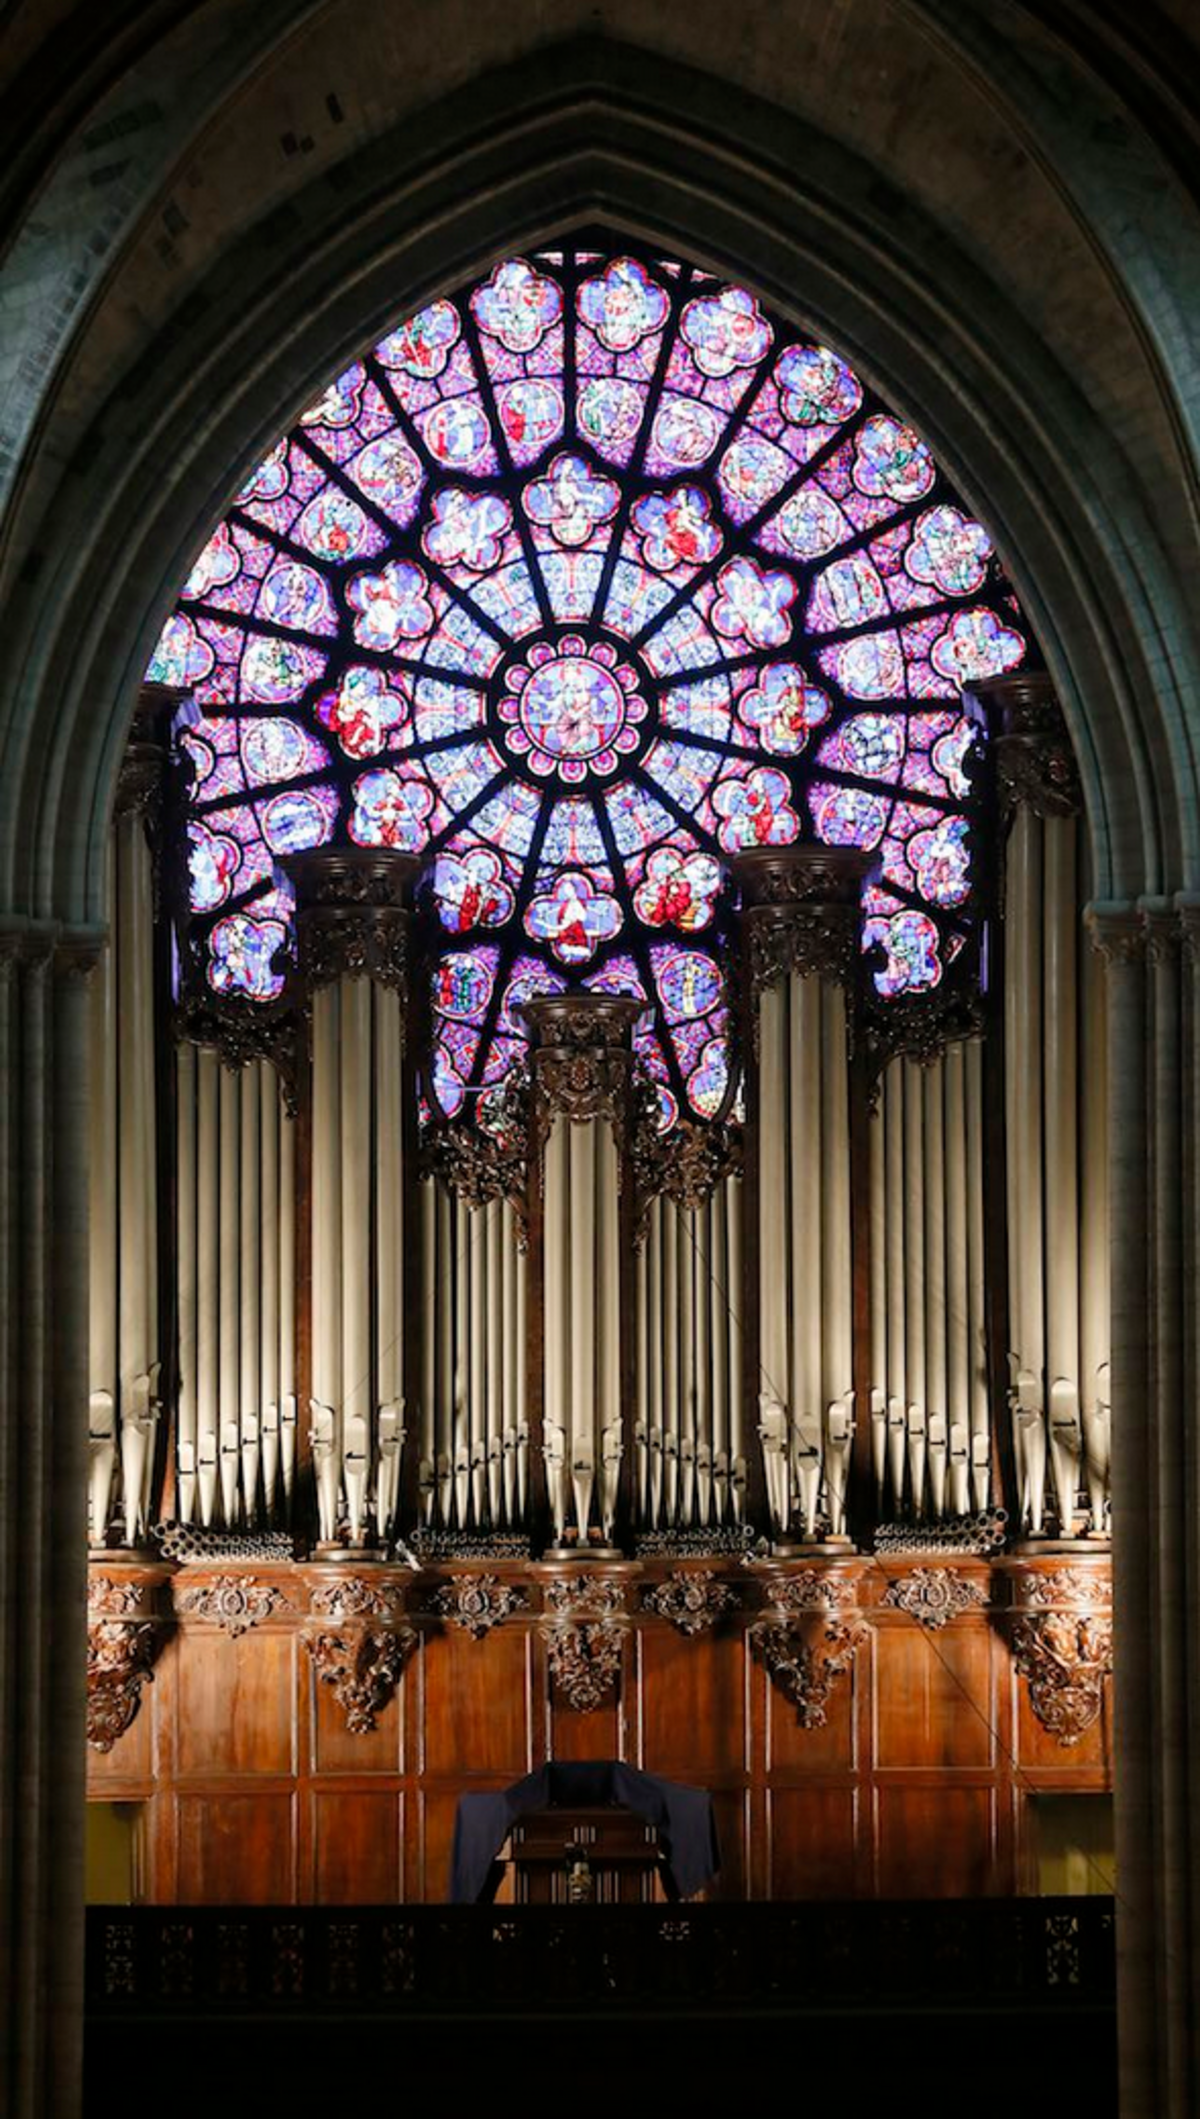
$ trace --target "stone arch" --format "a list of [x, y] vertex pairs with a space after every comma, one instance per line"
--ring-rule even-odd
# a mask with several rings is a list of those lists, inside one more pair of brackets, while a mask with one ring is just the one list
[[[1196, 641], [1185, 607], [1177, 495], [1161, 523], [1130, 458], [1126, 428], [1022, 313], [997, 258], [980, 257], [861, 154], [736, 84], [624, 46], [565, 44], [454, 91], [321, 173], [220, 247], [214, 237], [169, 325], [104, 378], [113, 310], [98, 298], [28, 446], [9, 557], [9, 615], [0, 651], [0, 922], [27, 951], [10, 989], [15, 1125], [45, 1129], [47, 1082], [57, 1140], [53, 1167], [37, 1132], [15, 1169], [10, 1224], [24, 1250], [4, 1289], [13, 1317], [8, 1375], [59, 1452], [44, 1525], [2, 1524], [12, 1569], [41, 1564], [48, 1535], [62, 1588], [29, 1618], [29, 1667], [48, 1666], [79, 1628], [72, 1492], [83, 1446], [70, 1432], [81, 1399], [81, 1019], [72, 999], [46, 1001], [46, 952], [62, 929], [97, 932], [104, 915], [102, 852], [115, 773], [139, 676], [165, 606], [228, 491], [292, 406], [387, 317], [453, 283], [500, 251], [600, 217], [738, 273], [783, 310], [816, 324], [918, 424], [995, 533], [1036, 624], [1058, 681], [1082, 761], [1098, 895], [1126, 903], [1110, 937], [1124, 954], [1113, 1036], [1142, 1128], [1146, 1029], [1176, 1036], [1166, 988], [1148, 1022], [1133, 900], [1195, 889], [1200, 873], [1195, 761]], [[1183, 1205], [1169, 1202], [1150, 1263], [1170, 1290], [1153, 1348], [1145, 1312], [1149, 1170], [1178, 1171], [1189, 1111], [1176, 1072], [1161, 1085], [1162, 1126], [1125, 1144], [1131, 1175], [1118, 1275], [1116, 1385], [1128, 1385], [1124, 1639], [1150, 1659], [1158, 1615], [1144, 1557], [1170, 1469], [1143, 1372], [1156, 1346], [1159, 1414], [1186, 1404], [1179, 1260]], [[38, 1955], [20, 1976], [31, 1984], [72, 1957], [75, 1774], [48, 1785], [43, 1881], [27, 1863], [24, 1890]], [[13, 2109], [22, 2114], [69, 2108], [74, 2010], [70, 1975], [51, 1981], [61, 2015], [38, 2020], [43, 2053], [57, 2043], [59, 2078], [31, 2066]], [[1194, 2061], [1172, 2049], [1168, 2094], [1153, 2091], [1154, 2034], [1133, 2052], [1129, 2112], [1185, 2112]], [[1159, 422], [1191, 398], [1188, 376], [1172, 377], [1165, 333], [1139, 381]], [[49, 1687], [37, 1743], [71, 1749], [73, 1680]], [[1149, 1912], [1128, 1932], [1139, 1992], [1153, 1984]], [[1148, 1721], [1130, 1770], [1128, 1807], [1151, 1804]], [[1129, 287], [1112, 267], [1116, 304], [1134, 314], [1153, 292]], [[1186, 1875], [1191, 1850], [1174, 1796], [1174, 1859]], [[1171, 1554], [1181, 1555], [1196, 1526], [1171, 1518]], [[115, 264], [109, 300], [136, 300]], [[1168, 1645], [1176, 1674], [1188, 1658], [1176, 1631]], [[1145, 1704], [1136, 1687], [1125, 1695], [1127, 1720]], [[87, 415], [72, 426], [72, 387]]]

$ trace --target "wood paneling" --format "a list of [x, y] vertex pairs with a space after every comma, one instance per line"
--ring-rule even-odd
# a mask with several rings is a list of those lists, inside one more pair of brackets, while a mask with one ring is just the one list
[[296, 1794], [289, 1791], [270, 1793], [181, 1794], [176, 1799], [176, 1897], [180, 1903], [270, 1904], [291, 1902], [298, 1896], [295, 1828]]
[[395, 1695], [380, 1707], [373, 1730], [352, 1734], [334, 1689], [318, 1682], [300, 1640], [307, 1621], [302, 1569], [288, 1591], [295, 1616], [252, 1627], [238, 1639], [185, 1617], [168, 1632], [134, 1724], [109, 1754], [90, 1754], [92, 1796], [147, 1793], [142, 1890], [149, 1900], [187, 1902], [442, 1900], [446, 1892], [456, 1803], [467, 1788], [501, 1788], [549, 1758], [619, 1757], [712, 1791], [725, 1863], [712, 1895], [763, 1897], [1004, 1893], [1030, 1882], [1024, 1812], [1031, 1791], [1098, 1790], [1110, 1785], [1107, 1714], [1069, 1748], [1038, 1722], [1009, 1653], [1009, 1604], [968, 1612], [934, 1631], [880, 1602], [888, 1583], [865, 1567], [857, 1594], [863, 1635], [852, 1670], [838, 1676], [823, 1704], [825, 1723], [808, 1726], [747, 1644], [759, 1610], [745, 1573], [727, 1569], [741, 1606], [721, 1627], [689, 1637], [641, 1607], [640, 1586], [668, 1569], [659, 1561], [631, 1580], [624, 1600], [627, 1631], [620, 1685], [594, 1713], [580, 1713], [550, 1687], [538, 1615], [544, 1580], [522, 1573], [531, 1606], [479, 1639], [428, 1615], [428, 1585], [407, 1586], [405, 1619], [420, 1635]]
[[403, 1796], [393, 1790], [380, 1791], [358, 1787], [352, 1790], [314, 1788], [309, 1796], [312, 1857], [312, 1895], [317, 1904], [390, 1903], [404, 1897], [403, 1855]]

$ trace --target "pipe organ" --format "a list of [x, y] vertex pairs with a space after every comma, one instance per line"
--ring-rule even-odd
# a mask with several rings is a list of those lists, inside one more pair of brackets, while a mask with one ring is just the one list
[[[916, 1889], [901, 1858], [917, 1801], [931, 1801], [930, 1846], [949, 1804], [988, 1888], [1013, 1889], [1024, 1859], [1010, 1833], [1032, 1785], [1068, 1786], [1068, 1745], [1081, 1788], [1106, 1785], [1108, 1424], [1104, 966], [1083, 940], [1086, 857], [1069, 753], [1043, 679], [1016, 678], [980, 691], [991, 728], [998, 870], [987, 960], [963, 1013], [964, 979], [887, 1017], [861, 933], [871, 854], [797, 843], [731, 855], [726, 970], [735, 1066], [721, 1108], [662, 1130], [662, 1100], [637, 1058], [642, 1000], [613, 981], [524, 999], [525, 1052], [498, 1097], [447, 1123], [429, 1090], [431, 914], [418, 857], [387, 848], [319, 848], [285, 857], [278, 885], [295, 895], [295, 955], [260, 1022], [173, 989], [156, 884], [162, 744], [139, 731], [111, 841], [112, 948], [93, 984], [91, 1537], [96, 1644], [93, 1790], [150, 1801], [150, 1896], [206, 1895], [184, 1822], [221, 1787], [261, 1808], [293, 1867], [223, 1871], [218, 1895], [388, 1895], [393, 1886], [343, 1805], [366, 1803], [405, 1852], [411, 1895], [437, 1895], [458, 1732], [474, 1729], [483, 1772], [514, 1778], [540, 1755], [627, 1754], [716, 1789], [738, 1891]], [[950, 1738], [934, 1713], [927, 1756], [908, 1705], [921, 1681], [910, 1642], [954, 1619], [954, 1680], [980, 1707], [960, 1745], [970, 1785], [906, 1794], [896, 1760], [942, 1776]], [[261, 1739], [263, 1786], [223, 1760], [239, 1708], [231, 1656], [278, 1696], [279, 1729]], [[406, 1697], [400, 1823], [393, 1815], [396, 1697], [418, 1648], [424, 1676]], [[155, 1675], [152, 1740], [137, 1711], [166, 1607], [178, 1642]], [[798, 1825], [808, 1758], [820, 1773], [821, 1832]], [[997, 1699], [1009, 1701], [1000, 1750], [976, 1753]], [[674, 1735], [662, 1701], [709, 1701]], [[478, 1692], [483, 1654], [501, 1690]]]

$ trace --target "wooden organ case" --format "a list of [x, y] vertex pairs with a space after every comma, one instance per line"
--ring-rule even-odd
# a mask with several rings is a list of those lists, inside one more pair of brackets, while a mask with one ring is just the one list
[[1034, 1888], [1033, 1799], [1109, 1788], [1110, 1591], [1100, 963], [1077, 945], [1082, 854], [1069, 752], [1043, 679], [986, 687], [1006, 892], [983, 1009], [962, 990], [896, 1016], [895, 1051], [861, 1001], [860, 856], [802, 848], [743, 858], [739, 875], [745, 1120], [654, 1135], [633, 1064], [634, 1003], [581, 993], [529, 1004], [530, 1064], [492, 1134], [418, 1141], [413, 1068], [422, 1028], [412, 861], [387, 854], [298, 857], [298, 989], [254, 1027], [210, 1004], [167, 1036], [150, 864], [158, 840], [164, 703], [147, 695], [114, 832], [117, 944], [98, 984], [89, 1648], [90, 1796], [138, 1805], [138, 1893], [150, 1902], [372, 1902], [443, 1898], [458, 1795], [503, 1786], [547, 1761], [611, 1757], [712, 1791], [724, 1859], [714, 1891], [725, 1897], [999, 1895]]

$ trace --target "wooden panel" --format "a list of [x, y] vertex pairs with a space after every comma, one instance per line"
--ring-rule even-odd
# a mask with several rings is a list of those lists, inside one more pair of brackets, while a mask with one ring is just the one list
[[880, 1627], [876, 1635], [874, 1696], [875, 1762], [878, 1767], [982, 1768], [994, 1764], [996, 1712], [993, 1683], [993, 1637], [985, 1626], [959, 1623], [933, 1633], [915, 1625]]
[[279, 1775], [295, 1771], [294, 1718], [296, 1642], [290, 1633], [253, 1630], [234, 1640], [218, 1629], [194, 1628], [179, 1640], [175, 1690], [175, 1740], [177, 1768], [180, 1777], [252, 1773]]
[[857, 1688], [867, 1680], [868, 1653], [866, 1647], [859, 1649], [853, 1669], [836, 1678], [825, 1706], [825, 1725], [807, 1728], [800, 1723], [796, 1705], [769, 1677], [761, 1665], [755, 1664], [753, 1682], [764, 1690], [766, 1772], [850, 1770], [855, 1763], [855, 1712]]
[[742, 1638], [709, 1634], [689, 1640], [672, 1627], [647, 1627], [638, 1637], [640, 1761], [645, 1770], [684, 1780], [726, 1779], [747, 1770], [746, 1665]]
[[500, 1775], [503, 1782], [521, 1777], [532, 1767], [529, 1664], [532, 1642], [525, 1628], [500, 1626], [480, 1642], [456, 1628], [426, 1638], [424, 1665], [421, 1678], [424, 1713], [424, 1770], [436, 1775]]
[[856, 1837], [857, 1798], [853, 1788], [816, 1785], [802, 1788], [772, 1789], [767, 1798], [768, 1894], [773, 1899], [854, 1896], [857, 1888]]
[[177, 1900], [182, 1903], [289, 1903], [296, 1898], [294, 1819], [295, 1796], [289, 1792], [269, 1794], [222, 1794], [219, 1799], [184, 1794], [177, 1797]]
[[551, 1704], [549, 1757], [560, 1760], [616, 1759], [621, 1756], [621, 1727], [619, 1707], [611, 1694], [600, 1707], [588, 1713], [575, 1712], [554, 1698]]
[[419, 1798], [419, 1822], [420, 1876], [417, 1895], [427, 1902], [446, 1902], [449, 1896], [449, 1880], [455, 1818], [458, 1796], [457, 1791], [423, 1790]]
[[944, 1783], [923, 1787], [879, 1787], [875, 1788], [877, 1891], [882, 1897], [941, 1897], [991, 1895], [1012, 1887], [999, 1875], [996, 1794], [987, 1787], [948, 1786]]
[[710, 1899], [740, 1900], [747, 1896], [750, 1816], [750, 1800], [748, 1792], [713, 1790], [713, 1804], [720, 1856], [720, 1869], [714, 1882], [703, 1895]]
[[352, 1790], [314, 1789], [311, 1798], [311, 1825], [313, 1856], [313, 1894], [317, 1904], [390, 1903], [403, 1899], [402, 1828], [403, 1797], [399, 1792], [359, 1788]]

